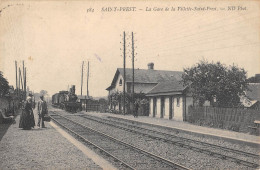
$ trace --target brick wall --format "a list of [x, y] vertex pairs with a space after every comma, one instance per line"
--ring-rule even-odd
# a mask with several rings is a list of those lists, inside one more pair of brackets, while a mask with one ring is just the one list
[[188, 109], [187, 121], [196, 124], [203, 126], [206, 126], [219, 128], [231, 130], [241, 132], [246, 132], [244, 133], [250, 132], [250, 128], [247, 127], [250, 126], [254, 126], [254, 121], [256, 120], [260, 120], [260, 115], [259, 110], [248, 109], [226, 108], [206, 107], [190, 106]]

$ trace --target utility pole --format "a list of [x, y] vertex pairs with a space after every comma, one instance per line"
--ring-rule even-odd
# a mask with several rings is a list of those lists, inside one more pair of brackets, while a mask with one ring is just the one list
[[83, 79], [83, 72], [84, 60], [82, 63], [82, 68], [81, 81], [81, 95], [82, 97], [82, 93]]
[[89, 97], [89, 91], [88, 87], [89, 77], [89, 62], [88, 60], [88, 64], [87, 77], [87, 97]]
[[126, 66], [125, 59], [125, 33], [124, 31], [124, 35], [122, 36], [124, 36], [123, 39], [124, 39], [124, 43], [123, 56], [123, 61], [124, 75], [123, 74], [124, 78], [123, 76], [123, 83], [124, 81], [123, 86], [123, 113], [125, 116], [125, 87], [126, 75], [125, 70], [126, 72], [125, 67]]
[[26, 66], [25, 68], [24, 81], [24, 91], [25, 95], [24, 93], [25, 96], [24, 97], [26, 101]]
[[20, 84], [21, 82], [22, 90], [21, 90], [18, 91], [23, 91], [23, 83], [21, 72], [21, 69], [19, 67], [19, 78], [20, 76], [19, 85], [19, 89], [20, 89]]
[[132, 95], [133, 105], [134, 103], [134, 40], [133, 31], [132, 34], [132, 69], [133, 73], [132, 78]]
[[23, 89], [22, 87], [23, 91], [22, 89], [23, 93], [23, 97], [25, 100], [25, 96], [24, 92], [26, 87], [24, 86], [25, 82], [25, 73], [24, 64], [24, 60], [22, 61], [23, 67], [23, 71], [22, 75], [23, 79], [22, 78], [23, 82], [22, 85]]
[[19, 82], [18, 89], [18, 94], [20, 99], [20, 66], [19, 68], [19, 72], [18, 75], [19, 73], [18, 78]]
[[18, 86], [17, 75], [17, 61], [15, 61], [15, 65], [16, 77], [16, 96], [18, 93], [18, 88], [17, 90]]

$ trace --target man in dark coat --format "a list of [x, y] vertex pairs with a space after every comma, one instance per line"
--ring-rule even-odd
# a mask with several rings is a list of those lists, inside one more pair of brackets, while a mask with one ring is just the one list
[[138, 101], [135, 101], [134, 106], [134, 117], [138, 117], [138, 111], [139, 105]]
[[45, 127], [44, 122], [43, 117], [44, 119], [44, 115], [48, 113], [47, 104], [45, 100], [44, 101], [44, 96], [40, 96], [40, 101], [38, 103], [38, 117], [39, 115], [38, 122], [38, 127], [46, 128]]

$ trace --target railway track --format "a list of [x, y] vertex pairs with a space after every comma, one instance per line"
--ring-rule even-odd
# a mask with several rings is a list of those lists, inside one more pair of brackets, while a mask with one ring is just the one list
[[[255, 162], [259, 162], [259, 155], [234, 149], [223, 147], [221, 146], [208, 143], [190, 139], [181, 137], [174, 135], [149, 129], [148, 129], [134, 125], [123, 123], [122, 122], [109, 119], [109, 120], [87, 115], [81, 115], [79, 116], [99, 123], [104, 124], [111, 126], [131, 132], [140, 134], [140, 135], [148, 137], [153, 139], [162, 141], [176, 145], [202, 153], [203, 153], [223, 159], [231, 160], [231, 161], [253, 168], [258, 168], [259, 164], [255, 163]], [[256, 161], [254, 162], [248, 161], [247, 162], [248, 157], [250, 159], [255, 159]]]
[[51, 114], [52, 120], [65, 129], [71, 133], [79, 139], [93, 148], [99, 151], [103, 156], [108, 157], [111, 161], [112, 159], [114, 164], [120, 169], [178, 169], [187, 170], [188, 168], [175, 163], [171, 161], [156, 155], [134, 146], [121, 141], [113, 137], [98, 131], [79, 123], [72, 120], [64, 116], [57, 114]]

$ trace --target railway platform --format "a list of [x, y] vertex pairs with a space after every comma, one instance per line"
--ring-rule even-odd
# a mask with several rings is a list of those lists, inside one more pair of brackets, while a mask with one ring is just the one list
[[[69, 169], [95, 169], [95, 170], [108, 168], [109, 169], [116, 169], [111, 165], [107, 161], [100, 157], [89, 149], [84, 147], [83, 145], [61, 129], [52, 122], [46, 122], [45, 124], [46, 128], [35, 128], [31, 130], [23, 130], [18, 128], [20, 116], [19, 115], [15, 118], [15, 122], [12, 124], [0, 124], [0, 169]], [[34, 116], [37, 118], [37, 115]]]
[[129, 120], [130, 121], [134, 121], [149, 124], [156, 126], [159, 126], [167, 128], [171, 128], [178, 131], [190, 134], [194, 134], [198, 136], [205, 137], [210, 137], [214, 139], [223, 140], [235, 143], [248, 145], [251, 146], [255, 146], [260, 147], [260, 137], [258, 136], [248, 134], [225, 130], [206, 127], [199, 126], [191, 124], [187, 122], [184, 122], [159, 118], [144, 116], [135, 117], [132, 115], [124, 115], [108, 113], [82, 112], [85, 114], [89, 114], [93, 116], [99, 116], [112, 117]]

